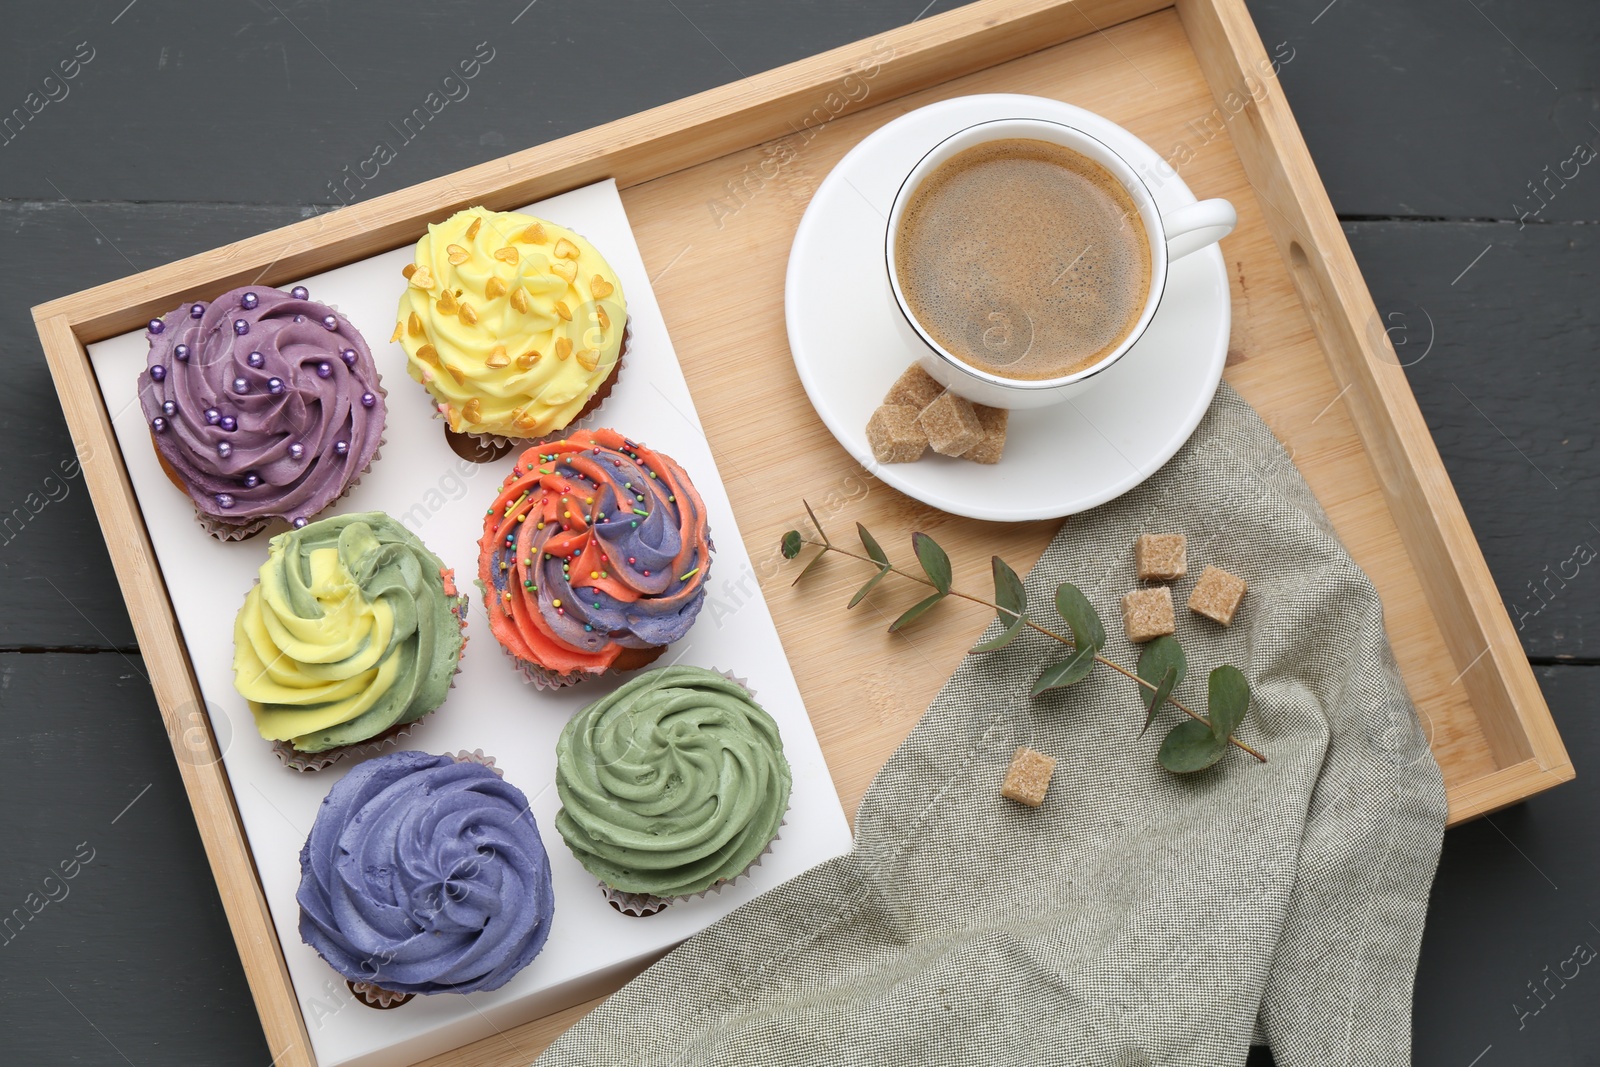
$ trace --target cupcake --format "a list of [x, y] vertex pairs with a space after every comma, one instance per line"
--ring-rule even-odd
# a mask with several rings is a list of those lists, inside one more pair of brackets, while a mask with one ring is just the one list
[[235, 621], [234, 686], [248, 701], [261, 736], [278, 743], [280, 757], [297, 770], [321, 769], [363, 743], [392, 741], [446, 699], [464, 647], [466, 598], [457, 592], [451, 571], [410, 532], [381, 511], [331, 517], [273, 537], [256, 586], [250, 590]]
[[776, 723], [743, 686], [725, 676], [700, 667], [678, 665], [646, 672], [579, 711], [564, 728], [557, 743], [557, 787], [562, 806], [556, 817], [556, 829], [582, 865], [614, 894], [679, 899], [706, 891], [735, 878], [757, 862], [776, 835], [787, 808], [792, 778]]
[[620, 280], [588, 240], [565, 228], [524, 214], [494, 212], [475, 206], [434, 225], [415, 247], [415, 262], [404, 268], [408, 288], [400, 300], [394, 337], [405, 349], [409, 374], [425, 386], [452, 432], [510, 439], [538, 439], [558, 432], [599, 405], [617, 377], [625, 345], [626, 306]]
[[310, 300], [304, 286], [287, 293], [262, 285], [231, 290], [210, 303], [187, 304], [148, 324], [149, 354], [138, 384], [140, 402], [164, 470], [191, 498], [203, 526], [222, 540], [244, 539], [279, 518], [301, 526], [348, 491], [379, 453], [385, 418], [384, 392], [368, 345], [350, 321], [328, 306]]
[[321, 806], [300, 856], [302, 878], [297, 894], [301, 939], [378, 1006], [393, 1006], [393, 994], [470, 993], [497, 989], [530, 964], [547, 942], [553, 913], [553, 890], [548, 857], [526, 795], [484, 762], [403, 750], [363, 763], [335, 784]]
[[541, 687], [557, 688], [611, 670], [626, 671], [646, 665], [689, 630], [704, 601], [712, 550], [704, 504], [685, 472], [669, 457], [628, 440], [613, 430], [600, 428], [527, 450], [513, 467], [485, 518], [479, 558], [479, 576], [492, 632], [527, 677]]

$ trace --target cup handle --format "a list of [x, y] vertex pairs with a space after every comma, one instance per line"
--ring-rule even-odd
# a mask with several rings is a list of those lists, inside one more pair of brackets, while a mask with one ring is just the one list
[[1225, 199], [1215, 198], [1180, 207], [1162, 216], [1162, 222], [1166, 235], [1169, 263], [1174, 262], [1227, 236], [1237, 224], [1237, 214], [1232, 204]]

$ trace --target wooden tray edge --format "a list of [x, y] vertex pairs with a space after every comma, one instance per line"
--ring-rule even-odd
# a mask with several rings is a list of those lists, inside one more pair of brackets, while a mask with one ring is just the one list
[[[1234, 144], [1321, 343], [1336, 381], [1347, 390], [1355, 425], [1377, 469], [1387, 502], [1458, 670], [1501, 769], [1483, 779], [1542, 789], [1571, 777], [1571, 763], [1491, 575], [1283, 93], [1269, 93], [1230, 127]], [[1268, 57], [1242, 0], [1176, 0], [1176, 6], [1218, 102]], [[1491, 808], [1526, 798], [1506, 791], [1479, 801], [1475, 789], [1472, 802], [1452, 811], [1452, 825], [1488, 802]], [[1545, 774], [1508, 773], [1530, 760]]]
[[201, 712], [205, 706], [187, 654], [101, 395], [92, 378], [87, 353], [63, 316], [36, 319], [40, 336], [95, 510], [130, 617], [178, 768], [269, 1045], [283, 1067], [313, 1067], [307, 1031], [297, 1004], [282, 952], [209, 720]]

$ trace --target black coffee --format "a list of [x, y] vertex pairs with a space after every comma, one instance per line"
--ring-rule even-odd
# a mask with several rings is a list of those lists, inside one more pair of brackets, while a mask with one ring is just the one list
[[1004, 377], [1039, 380], [1066, 376], [1093, 365], [1122, 343], [1142, 315], [1150, 290], [1151, 257], [1145, 229], [1133, 199], [1118, 179], [1098, 163], [1069, 148], [1032, 138], [990, 141], [961, 152], [937, 167], [912, 193], [900, 221], [895, 254], [899, 283], [910, 311], [933, 339], [965, 363]]

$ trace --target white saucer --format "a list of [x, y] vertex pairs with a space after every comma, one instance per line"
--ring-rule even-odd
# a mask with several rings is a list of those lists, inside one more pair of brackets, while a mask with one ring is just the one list
[[883, 259], [884, 223], [899, 185], [918, 159], [941, 139], [972, 124], [1003, 117], [1033, 117], [1071, 124], [1110, 145], [1144, 176], [1163, 213], [1197, 199], [1151, 148], [1105, 119], [1062, 102], [1024, 95], [996, 94], [962, 97], [921, 108], [884, 125], [849, 152], [819, 186], [797, 230], [788, 262], [785, 310], [790, 346], [800, 378], [818, 414], [843, 447], [877, 478], [916, 499], [953, 514], [988, 520], [1015, 521], [1069, 516], [1113, 499], [1149, 478], [1188, 439], [1210, 404], [1223, 373], [1231, 322], [1229, 283], [1224, 257], [1214, 244], [1173, 264], [1161, 305], [1144, 337], [1086, 393], [1058, 405], [1011, 413], [1004, 458], [993, 467], [930, 454], [914, 464], [879, 464], [872, 455], [864, 427], [890, 385], [917, 357], [898, 332]]

